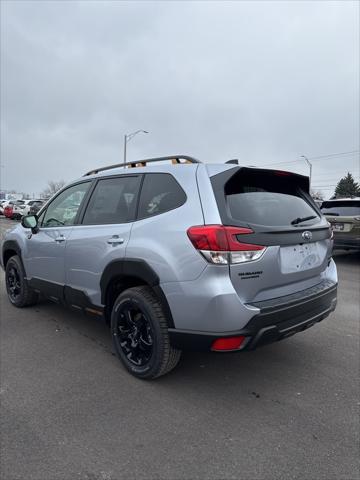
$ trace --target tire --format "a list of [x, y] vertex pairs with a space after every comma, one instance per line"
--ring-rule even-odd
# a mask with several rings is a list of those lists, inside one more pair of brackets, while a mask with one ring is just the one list
[[15, 307], [21, 308], [36, 304], [38, 300], [38, 294], [29, 288], [22, 262], [19, 256], [15, 255], [10, 258], [7, 263], [5, 273], [7, 294], [10, 301]]
[[129, 372], [137, 378], [146, 379], [154, 379], [166, 374], [176, 367], [181, 357], [181, 350], [176, 349], [171, 346], [168, 331], [168, 323], [161, 303], [150, 287], [141, 286], [128, 289], [119, 295], [114, 303], [111, 315], [111, 331], [114, 349], [116, 354]]

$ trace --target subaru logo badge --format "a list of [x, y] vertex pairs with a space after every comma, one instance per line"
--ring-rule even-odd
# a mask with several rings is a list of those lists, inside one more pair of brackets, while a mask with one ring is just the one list
[[303, 239], [309, 241], [312, 239], [312, 233], [309, 231], [304, 231], [302, 234]]

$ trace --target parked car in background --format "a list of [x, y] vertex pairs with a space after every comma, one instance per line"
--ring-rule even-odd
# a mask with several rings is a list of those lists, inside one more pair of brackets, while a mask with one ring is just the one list
[[334, 233], [334, 248], [350, 250], [351, 249], [356, 250], [360, 249], [360, 197], [352, 198], [336, 199], [322, 202], [321, 211], [325, 216], [331, 225]]
[[23, 200], [11, 200], [5, 205], [4, 210], [4, 214], [6, 218], [15, 219], [20, 219], [23, 215], [22, 213], [25, 201]]
[[29, 214], [33, 215], [37, 214], [46, 201], [47, 200], [39, 199], [38, 200], [34, 200], [29, 209]]
[[2, 200], [2, 202], [0, 204], [0, 214], [5, 215], [5, 208], [10, 205], [13, 205], [16, 200], [14, 199], [10, 199], [12, 200]]
[[24, 215], [25, 203], [27, 201], [23, 200], [16, 200], [13, 205], [12, 219], [16, 219], [20, 220], [23, 215]]
[[6, 200], [2, 200], [1, 202], [0, 200], [0, 215], [4, 215], [4, 210], [5, 206], [7, 203], [7, 201]]
[[13, 204], [11, 201], [4, 206], [4, 216], [7, 218], [12, 218], [13, 210]]
[[[30, 214], [30, 210], [33, 205], [37, 204], [38, 208], [38, 211], [43, 204], [43, 201], [40, 199], [32, 199], [30, 200], [25, 200], [22, 211], [23, 216], [24, 215], [28, 215]], [[33, 212], [36, 213], [38, 213], [37, 212]]]

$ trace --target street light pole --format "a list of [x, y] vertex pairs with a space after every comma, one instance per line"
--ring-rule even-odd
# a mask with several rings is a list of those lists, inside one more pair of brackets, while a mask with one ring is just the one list
[[125, 133], [124, 138], [124, 165], [126, 162], [126, 155], [127, 151], [126, 153], [127, 145], [127, 136]]
[[309, 185], [311, 189], [312, 172], [312, 165], [308, 158], [304, 155], [301, 155], [302, 158], [304, 158], [309, 167]]
[[150, 132], [143, 130], [138, 130], [130, 134], [125, 134], [124, 137], [124, 167], [126, 162], [127, 148], [127, 143], [134, 138], [137, 134], [142, 133], [148, 134]]

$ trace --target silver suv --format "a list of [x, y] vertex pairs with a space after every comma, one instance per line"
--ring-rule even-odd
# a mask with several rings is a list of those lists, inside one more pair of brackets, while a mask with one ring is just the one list
[[6, 273], [6, 286], [10, 301], [16, 308], [35, 304], [40, 294], [79, 310], [101, 316], [109, 323], [115, 352], [131, 374], [141, 378], [156, 378], [172, 370], [179, 361], [182, 350], [191, 349], [222, 352], [247, 350], [288, 337], [324, 319], [336, 307], [337, 273], [332, 256], [332, 233], [328, 223], [310, 196], [308, 178], [290, 172], [244, 167], [234, 164], [204, 164], [183, 155], [129, 163], [96, 169], [68, 185], [47, 202], [37, 216], [23, 217], [22, 223], [6, 235], [2, 247], [1, 261]]

